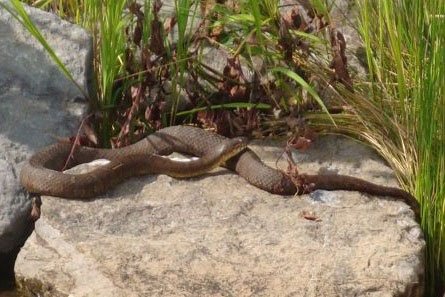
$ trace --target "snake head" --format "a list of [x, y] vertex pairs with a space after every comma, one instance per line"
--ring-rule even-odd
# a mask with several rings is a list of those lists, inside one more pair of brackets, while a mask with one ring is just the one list
[[224, 142], [223, 143], [220, 147], [218, 147], [219, 152], [221, 155], [221, 161], [222, 163], [228, 160], [238, 154], [242, 151], [247, 148], [247, 144], [248, 142], [247, 138], [243, 137], [237, 137], [228, 140]]

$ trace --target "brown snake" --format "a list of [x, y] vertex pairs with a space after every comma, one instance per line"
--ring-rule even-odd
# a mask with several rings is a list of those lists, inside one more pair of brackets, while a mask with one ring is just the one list
[[[212, 168], [220, 165], [225, 161], [225, 167], [236, 172], [254, 186], [274, 194], [285, 195], [304, 194], [318, 189], [327, 190], [341, 190], [358, 191], [374, 195], [389, 196], [401, 199], [407, 203], [418, 216], [419, 208], [416, 199], [406, 191], [396, 188], [377, 185], [358, 178], [342, 175], [326, 175], [288, 174], [265, 165], [255, 153], [247, 147], [244, 141], [238, 138], [230, 139], [202, 129], [188, 126], [174, 126], [159, 130], [140, 141], [132, 145], [119, 149], [98, 149], [83, 147], [78, 147], [74, 152], [70, 163], [70, 167], [97, 159], [107, 159], [111, 162], [91, 172], [78, 175], [67, 174], [60, 172], [71, 150], [71, 144], [62, 142], [49, 146], [32, 156], [25, 164], [22, 169], [20, 179], [22, 184], [30, 193], [78, 199], [94, 197], [105, 192], [117, 184], [132, 176], [162, 173], [177, 177], [189, 177], [203, 174]], [[161, 157], [174, 152], [191, 154], [201, 158], [196, 161], [186, 162], [177, 162]]]

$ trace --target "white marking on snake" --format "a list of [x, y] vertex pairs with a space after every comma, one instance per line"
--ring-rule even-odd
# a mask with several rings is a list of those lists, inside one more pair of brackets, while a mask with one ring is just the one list
[[96, 166], [103, 166], [108, 164], [109, 162], [110, 164], [110, 160], [104, 159], [96, 159], [98, 160], [94, 160], [88, 163], [89, 165]]
[[[98, 167], [106, 165], [112, 161], [105, 159], [97, 159], [87, 163], [80, 164], [74, 167], [78, 169], [77, 173], [82, 173], [89, 172]], [[175, 153], [174, 154], [167, 156], [161, 156], [161, 157], [172, 160], [178, 162], [184, 162], [184, 163], [193, 161], [198, 159], [200, 158], [194, 157], [186, 157], [182, 155]], [[115, 169], [121, 166], [121, 164], [118, 164], [117, 166], [112, 169]], [[71, 169], [67, 171], [64, 171], [64, 173], [68, 173]], [[83, 168], [81, 169], [79, 171], [79, 168]]]
[[182, 157], [172, 156], [174, 157], [166, 156], [161, 156], [168, 159], [169, 159], [173, 161], [180, 162], [190, 162], [196, 160], [200, 159], [197, 157], [188, 157], [180, 156]]

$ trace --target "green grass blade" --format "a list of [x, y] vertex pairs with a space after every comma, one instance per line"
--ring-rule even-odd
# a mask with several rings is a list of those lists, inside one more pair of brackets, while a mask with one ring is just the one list
[[177, 113], [177, 116], [181, 116], [190, 115], [194, 114], [200, 111], [208, 110], [209, 109], [213, 110], [220, 109], [238, 109], [242, 108], [253, 109], [269, 109], [272, 107], [268, 104], [263, 103], [259, 103], [253, 104], [255, 103], [237, 102], [231, 102], [233, 103], [228, 103], [217, 105], [213, 105], [209, 107], [207, 107], [195, 108], [190, 110], [184, 111]]
[[333, 120], [332, 116], [329, 113], [329, 112], [322, 100], [314, 89], [300, 76], [298, 74], [294, 72], [289, 69], [281, 67], [271, 68], [271, 72], [280, 73], [281, 73], [285, 75], [293, 80], [297, 83], [314, 98], [319, 105], [326, 114], [328, 114], [329, 118], [335, 126], [334, 118]]

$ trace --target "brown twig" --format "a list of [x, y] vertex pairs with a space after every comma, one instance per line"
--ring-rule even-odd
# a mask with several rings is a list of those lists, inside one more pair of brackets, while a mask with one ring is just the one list
[[80, 134], [84, 124], [86, 120], [92, 116], [93, 115], [92, 113], [83, 118], [77, 131], [76, 136], [73, 142], [70, 152], [62, 169], [60, 170], [62, 171], [66, 170], [71, 159], [73, 158], [74, 152], [77, 146], [80, 146]]

